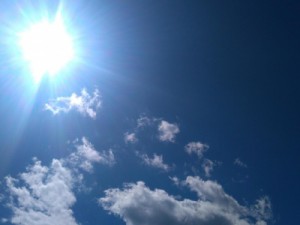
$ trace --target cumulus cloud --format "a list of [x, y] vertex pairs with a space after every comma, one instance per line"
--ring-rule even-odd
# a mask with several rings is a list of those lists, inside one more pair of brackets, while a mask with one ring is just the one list
[[127, 132], [124, 134], [124, 139], [125, 143], [136, 143], [138, 140], [135, 133], [131, 133]]
[[194, 154], [195, 154], [199, 157], [197, 158], [202, 158], [204, 153], [204, 152], [208, 150], [209, 146], [200, 142], [192, 142], [188, 143], [185, 147], [185, 150], [189, 155]]
[[109, 165], [113, 165], [115, 162], [115, 158], [113, 153], [112, 150], [104, 151], [100, 152], [96, 151], [96, 150], [89, 140], [85, 137], [82, 138], [82, 143], [80, 144], [76, 144], [76, 149], [77, 151], [71, 154], [68, 160], [73, 164], [75, 164], [81, 168], [82, 169], [88, 172], [92, 172], [93, 168], [93, 163], [99, 163]]
[[142, 154], [144, 155], [140, 155], [140, 157], [146, 165], [157, 168], [161, 169], [165, 171], [169, 171], [171, 168], [171, 167], [163, 162], [163, 156], [161, 155], [154, 154], [152, 158], [147, 155], [148, 154]]
[[192, 191], [196, 192], [199, 198], [204, 201], [215, 202], [218, 206], [226, 208], [227, 206], [227, 210], [238, 212], [244, 214], [246, 208], [239, 205], [239, 203], [232, 197], [227, 194], [226, 194], [221, 185], [214, 181], [209, 180], [205, 181], [198, 177], [188, 176], [186, 179], [185, 183]]
[[97, 111], [100, 107], [102, 102], [101, 101], [100, 94], [98, 89], [95, 90], [91, 96], [89, 93], [85, 90], [87, 89], [83, 89], [80, 94], [80, 95], [75, 94], [77, 93], [72, 93], [72, 95], [68, 97], [59, 97], [54, 100], [50, 101], [49, 103], [45, 104], [45, 110], [47, 110], [51, 111], [54, 115], [58, 114], [62, 112], [67, 113], [72, 110], [75, 110], [85, 116], [89, 116], [90, 118], [95, 119], [97, 114]]
[[12, 218], [2, 218], [14, 224], [23, 225], [67, 225], [79, 225], [74, 216], [72, 208], [76, 201], [75, 190], [82, 185], [83, 175], [79, 169], [86, 171], [91, 172], [93, 168], [93, 163], [102, 163], [111, 165], [114, 161], [114, 157], [111, 151], [103, 153], [97, 152], [91, 143], [83, 136], [82, 143], [75, 143], [76, 151], [70, 154], [68, 157], [60, 159], [53, 159], [49, 166], [44, 166], [40, 161], [35, 158], [33, 164], [27, 167], [25, 172], [21, 173], [16, 179], [10, 176], [6, 177], [6, 182], [7, 194], [5, 198], [8, 202], [7, 206], [12, 212]]
[[173, 124], [168, 122], [164, 120], [162, 120], [159, 125], [158, 127], [159, 137], [160, 140], [166, 142], [175, 142], [175, 138], [178, 133], [180, 132], [179, 128], [177, 124]]
[[234, 161], [234, 165], [236, 165], [240, 167], [247, 168], [247, 164], [246, 164], [243, 162], [238, 158], [237, 157]]
[[205, 173], [205, 174], [206, 177], [210, 177], [211, 176], [211, 172], [213, 171], [215, 164], [214, 162], [208, 159], [205, 159], [203, 163], [202, 162], [202, 167]]
[[52, 224], [63, 225], [67, 224], [70, 225], [78, 225], [73, 215], [73, 212], [71, 208], [76, 202], [76, 198], [73, 192], [74, 186], [76, 179], [72, 174], [72, 172], [69, 168], [65, 167], [61, 160], [54, 159], [49, 167], [41, 165], [41, 162], [36, 160], [33, 165], [29, 166], [24, 173], [20, 174], [19, 178], [15, 179], [11, 177], [6, 177], [6, 183], [8, 188], [10, 200], [8, 206], [12, 211], [13, 214], [10, 222], [14, 224], [25, 225], [39, 225], [43, 224], [48, 225]]
[[123, 189], [115, 188], [109, 189], [105, 191], [105, 196], [99, 199], [99, 204], [106, 210], [121, 217], [127, 225], [164, 225], [168, 224], [177, 225], [213, 225], [217, 224], [228, 225], [261, 225], [266, 224], [266, 218], [258, 216], [252, 212], [257, 210], [250, 207], [241, 206], [234, 198], [225, 193], [223, 189], [218, 183], [211, 181], [204, 181], [197, 177], [188, 177], [184, 182], [190, 189], [198, 194], [199, 200], [193, 200], [187, 199], [179, 200], [165, 191], [160, 189], [152, 190], [146, 186], [144, 182], [126, 184]]

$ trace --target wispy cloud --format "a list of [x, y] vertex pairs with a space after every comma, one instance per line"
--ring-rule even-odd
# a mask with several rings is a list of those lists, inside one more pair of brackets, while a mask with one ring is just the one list
[[135, 133], [133, 131], [132, 133], [126, 132], [124, 135], [124, 139], [125, 143], [136, 143], [138, 140]]
[[159, 125], [158, 127], [159, 137], [160, 140], [166, 142], [175, 142], [175, 138], [176, 136], [180, 131], [178, 125], [174, 123], [174, 124], [168, 122], [164, 120], [162, 120]]
[[169, 179], [177, 186], [178, 186], [182, 183], [181, 182], [178, 177], [174, 176], [173, 177], [169, 176]]
[[248, 167], [246, 163], [242, 162], [239, 158], [236, 158], [234, 161], [234, 165], [236, 165], [240, 167], [247, 168]]
[[[125, 143], [134, 143], [138, 142], [138, 140], [136, 136], [142, 132], [148, 132], [152, 133], [154, 131], [155, 133], [158, 132], [156, 135], [159, 140], [163, 142], [175, 142], [176, 135], [180, 132], [179, 126], [175, 123], [171, 123], [167, 121], [160, 118], [150, 117], [143, 115], [142, 115], [137, 119], [135, 128], [132, 129], [132, 131], [125, 132], [124, 139]], [[154, 130], [155, 127], [158, 130]]]
[[188, 143], [185, 147], [185, 151], [189, 154], [192, 155], [190, 154], [195, 154], [199, 157], [197, 158], [202, 158], [204, 153], [204, 152], [208, 150], [209, 146], [200, 142], [192, 142]]
[[[205, 225], [223, 224], [230, 225], [264, 225], [269, 218], [271, 208], [265, 207], [266, 211], [260, 209], [255, 209], [242, 206], [232, 197], [225, 193], [222, 187], [217, 183], [213, 181], [204, 181], [197, 177], [187, 177], [183, 183], [198, 194], [199, 198], [198, 200], [185, 199], [179, 200], [174, 197], [163, 190], [159, 189], [152, 190], [146, 186], [144, 182], [130, 183], [125, 185], [123, 189], [115, 188], [109, 189], [105, 191], [105, 196], [99, 199], [99, 204], [106, 210], [121, 217], [127, 225], [163, 225], [167, 224], [178, 225], [190, 225], [194, 224]], [[258, 216], [255, 212], [262, 211], [264, 216]]]
[[205, 173], [206, 178], [207, 177], [210, 177], [213, 170], [214, 170], [215, 164], [214, 162], [208, 159], [204, 159], [203, 164], [202, 162], [202, 167]]
[[7, 194], [4, 199], [8, 202], [7, 206], [12, 212], [11, 218], [3, 218], [3, 221], [7, 221], [14, 224], [23, 225], [39, 225], [43, 224], [70, 225], [79, 225], [74, 216], [72, 208], [76, 201], [75, 191], [82, 186], [83, 178], [82, 170], [91, 172], [93, 168], [93, 163], [99, 163], [110, 164], [114, 162], [114, 155], [110, 152], [103, 154], [96, 151], [92, 144], [84, 136], [81, 143], [76, 142], [75, 147], [76, 151], [65, 158], [59, 159], [53, 159], [49, 166], [44, 166], [38, 159], [34, 158], [33, 164], [27, 167], [25, 172], [21, 173], [16, 179], [10, 176], [6, 176], [6, 182]]
[[252, 213], [255, 217], [260, 219], [261, 220], [266, 220], [271, 218], [272, 216], [272, 208], [270, 198], [267, 196], [262, 196], [262, 197], [256, 200], [256, 204], [254, 204], [251, 208]]
[[5, 218], [1, 218], [0, 222], [1, 220], [1, 223], [8, 223], [9, 221], [9, 220]]
[[165, 171], [169, 171], [171, 168], [172, 167], [168, 165], [163, 162], [163, 156], [161, 155], [154, 154], [152, 158], [150, 157], [146, 154], [141, 154], [143, 155], [139, 155], [141, 159], [142, 159], [145, 164], [152, 167], [161, 169]]
[[100, 93], [98, 89], [95, 90], [91, 96], [86, 90], [84, 88], [78, 96], [76, 93], [72, 93], [71, 96], [67, 97], [59, 97], [55, 99], [50, 101], [49, 103], [45, 104], [45, 110], [47, 110], [51, 111], [54, 115], [58, 114], [62, 112], [67, 113], [72, 110], [75, 110], [85, 116], [89, 116], [90, 118], [95, 119], [97, 114], [97, 110], [101, 107], [102, 102], [101, 101]]
[[153, 123], [156, 119], [155, 118], [151, 118], [143, 115], [139, 117], [137, 121], [137, 128], [141, 128], [143, 127], [152, 125]]
[[115, 158], [113, 153], [112, 150], [104, 151], [100, 152], [96, 151], [96, 150], [92, 144], [88, 140], [86, 137], [83, 137], [80, 144], [76, 143], [76, 149], [77, 151], [71, 154], [68, 160], [73, 164], [77, 165], [78, 166], [84, 170], [88, 172], [92, 172], [93, 168], [93, 163], [99, 163], [109, 165], [113, 165], [115, 162]]

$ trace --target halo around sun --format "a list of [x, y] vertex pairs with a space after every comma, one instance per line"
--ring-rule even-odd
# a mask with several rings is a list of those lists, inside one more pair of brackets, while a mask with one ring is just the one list
[[68, 63], [74, 58], [74, 50], [73, 41], [71, 35], [67, 31], [64, 25], [62, 18], [58, 15], [53, 22], [47, 20], [43, 20], [37, 23], [30, 25], [28, 29], [20, 33], [19, 39], [19, 43], [21, 50], [22, 54], [22, 58], [27, 62], [35, 81], [40, 81], [44, 75], [54, 76]]

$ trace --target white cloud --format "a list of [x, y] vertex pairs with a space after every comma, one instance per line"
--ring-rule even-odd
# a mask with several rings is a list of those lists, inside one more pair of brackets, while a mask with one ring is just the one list
[[169, 175], [169, 179], [177, 186], [178, 186], [182, 183], [181, 182], [178, 177], [175, 176], [171, 177]]
[[175, 142], [176, 133], [177, 135], [180, 131], [179, 128], [177, 124], [173, 124], [166, 121], [162, 120], [159, 125], [158, 128], [159, 134], [159, 138], [161, 141], [170, 142]]
[[73, 190], [76, 179], [69, 168], [65, 167], [61, 160], [54, 159], [49, 167], [43, 166], [40, 161], [35, 161], [33, 165], [29, 166], [25, 172], [21, 174], [19, 178], [15, 179], [11, 177], [6, 177], [6, 183], [8, 188], [10, 200], [9, 207], [12, 210], [13, 214], [10, 222], [14, 224], [25, 225], [42, 225], [40, 224], [50, 225], [54, 224], [59, 225], [76, 225], [78, 224], [75, 219], [71, 207], [75, 204], [76, 200]]
[[150, 118], [146, 116], [142, 115], [137, 119], [136, 123], [137, 123], [136, 127], [135, 127], [133, 132], [125, 132], [124, 136], [124, 140], [126, 144], [129, 143], [137, 143], [139, 141], [137, 137], [136, 138], [137, 133], [138, 133], [146, 127], [151, 126], [154, 124], [155, 118]]
[[152, 132], [152, 130], [148, 130], [147, 128], [151, 129], [157, 127], [158, 134], [157, 136], [160, 141], [167, 142], [175, 142], [175, 138], [176, 136], [180, 131], [179, 126], [175, 123], [170, 123], [160, 118], [150, 117], [144, 116], [146, 115], [141, 115], [137, 120], [136, 122], [137, 124], [135, 128], [130, 132], [126, 132], [124, 135], [124, 141], [127, 143], [135, 143], [140, 140], [135, 136], [141, 132], [149, 131]]
[[202, 167], [205, 173], [205, 174], [206, 177], [210, 177], [211, 176], [211, 172], [213, 171], [215, 164], [214, 162], [208, 159], [205, 159], [203, 163], [202, 162]]
[[100, 98], [100, 94], [98, 89], [97, 89], [93, 92], [92, 96], [85, 90], [87, 89], [83, 89], [80, 95], [75, 94], [77, 93], [72, 93], [72, 95], [68, 97], [59, 97], [54, 100], [50, 101], [49, 103], [45, 104], [45, 110], [49, 110], [50, 111], [55, 115], [55, 114], [59, 114], [61, 112], [67, 113], [72, 110], [75, 110], [82, 114], [82, 115], [92, 117], [90, 118], [95, 119], [97, 114], [96, 112], [100, 107], [102, 103]]
[[68, 157], [60, 159], [53, 159], [49, 167], [43, 166], [40, 161], [34, 158], [34, 164], [27, 167], [26, 172], [22, 173], [16, 178], [10, 176], [6, 177], [6, 185], [8, 193], [5, 197], [9, 202], [7, 206], [12, 210], [12, 218], [2, 218], [14, 224], [23, 225], [72, 225], [79, 225], [73, 215], [72, 206], [76, 203], [75, 189], [79, 191], [82, 186], [83, 175], [79, 172], [78, 168], [91, 172], [93, 168], [93, 163], [102, 163], [110, 165], [114, 162], [114, 156], [111, 151], [99, 153], [87, 139], [83, 136], [81, 144], [75, 143], [76, 151], [70, 154]]
[[169, 171], [171, 168], [171, 167], [163, 162], [163, 156], [161, 155], [154, 154], [152, 159], [148, 155], [144, 154], [140, 156], [144, 163], [149, 166], [161, 169], [165, 171]]
[[255, 217], [260, 218], [262, 220], [267, 220], [271, 218], [272, 218], [272, 211], [271, 202], [268, 196], [264, 196], [259, 199], [256, 200], [256, 204], [252, 206], [252, 213], [253, 213]]
[[90, 143], [86, 137], [81, 138], [83, 139], [81, 144], [76, 144], [76, 149], [77, 151], [71, 154], [68, 160], [73, 164], [75, 164], [81, 168], [82, 169], [88, 172], [92, 172], [93, 168], [93, 163], [99, 163], [108, 165], [112, 166], [115, 162], [115, 158], [113, 153], [112, 150], [104, 151], [100, 152], [96, 151], [96, 150], [92, 144]]
[[192, 142], [188, 143], [185, 147], [185, 151], [189, 154], [190, 154], [190, 155], [194, 153], [195, 154], [197, 154], [198, 158], [202, 158], [204, 153], [204, 152], [208, 150], [209, 146], [200, 142]]
[[246, 164], [243, 162], [238, 158], [237, 157], [234, 161], [234, 165], [236, 165], [240, 167], [247, 168], [247, 164]]
[[152, 125], [153, 121], [157, 120], [154, 118], [150, 118], [146, 116], [140, 116], [137, 121], [137, 128], [141, 128], [143, 127]]
[[126, 132], [124, 135], [124, 139], [125, 143], [136, 143], [138, 140], [135, 133], [130, 133]]
[[221, 185], [214, 181], [209, 180], [205, 181], [198, 177], [188, 176], [186, 179], [185, 183], [192, 191], [196, 192], [199, 198], [204, 201], [215, 202], [218, 206], [226, 208], [227, 206], [227, 210], [234, 211], [241, 213], [245, 212], [245, 208], [239, 205], [237, 201], [232, 197], [227, 194], [226, 194]]
[[199, 195], [199, 199], [195, 200], [185, 199], [179, 200], [165, 191], [160, 189], [151, 190], [142, 182], [126, 184], [123, 189], [116, 188], [105, 190], [105, 197], [98, 199], [101, 206], [109, 212], [119, 216], [125, 221], [126, 225], [164, 225], [168, 224], [177, 225], [213, 225], [217, 224], [228, 225], [262, 225], [267, 222], [261, 217], [257, 217], [250, 208], [242, 206], [233, 198], [224, 192], [223, 188], [215, 182], [211, 181], [204, 181], [197, 177], [188, 177], [184, 183]]

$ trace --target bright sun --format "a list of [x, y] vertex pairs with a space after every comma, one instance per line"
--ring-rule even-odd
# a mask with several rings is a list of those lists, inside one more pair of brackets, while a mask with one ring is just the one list
[[40, 81], [42, 77], [46, 74], [52, 76], [58, 73], [59, 70], [65, 65], [73, 59], [74, 55], [73, 42], [72, 37], [68, 33], [65, 28], [63, 22], [60, 18], [56, 18], [54, 22], [50, 22], [47, 20], [42, 21], [29, 27], [29, 29], [24, 31], [25, 32], [20, 33], [20, 37], [19, 42], [24, 60], [28, 62], [33, 76], [36, 81]]

